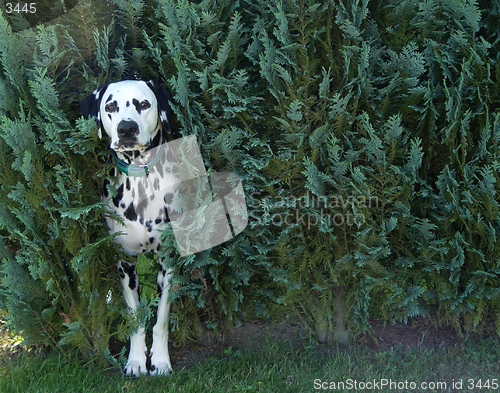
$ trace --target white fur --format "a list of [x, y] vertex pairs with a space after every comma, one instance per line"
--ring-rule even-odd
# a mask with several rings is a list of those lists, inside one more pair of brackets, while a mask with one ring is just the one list
[[[127, 152], [138, 151], [144, 154], [137, 161], [150, 162], [155, 151], [145, 151], [153, 139], [166, 123], [166, 111], [160, 111], [156, 96], [144, 81], [124, 81], [108, 85], [104, 91], [98, 90], [93, 93], [96, 101], [100, 96], [99, 111], [96, 118], [110, 139], [110, 148], [116, 151], [119, 159], [126, 159]], [[113, 220], [111, 216], [105, 217], [110, 233], [125, 232], [116, 238], [116, 242], [122, 245], [125, 252], [131, 255], [137, 255], [146, 251], [157, 252], [161, 232], [166, 226], [165, 204], [162, 193], [156, 193], [176, 183], [174, 176], [164, 171], [151, 170], [149, 176], [130, 177], [121, 172], [114, 187], [121, 193], [114, 197], [105, 194], [108, 204], [108, 210], [122, 217], [123, 223]], [[160, 271], [158, 275], [158, 286], [161, 290], [156, 324], [153, 329], [153, 343], [151, 353], [151, 375], [169, 375], [172, 371], [168, 349], [168, 322], [170, 306], [168, 296], [172, 272], [166, 270], [160, 261]], [[144, 327], [140, 327], [130, 336], [130, 351], [124, 372], [128, 375], [138, 376], [147, 373], [146, 362], [147, 358], [146, 335]], [[120, 272], [124, 298], [131, 311], [135, 312], [139, 306], [138, 277], [134, 266], [120, 260], [118, 267]], [[138, 127], [136, 135], [126, 141], [118, 134], [118, 126], [121, 121], [135, 122]], [[141, 191], [147, 190], [145, 209], [140, 207]], [[132, 210], [137, 216], [135, 220], [127, 210]], [[165, 159], [157, 165], [164, 165]], [[142, 102], [146, 108], [139, 107]], [[114, 107], [107, 107], [111, 102]], [[87, 107], [92, 100], [86, 102]]]

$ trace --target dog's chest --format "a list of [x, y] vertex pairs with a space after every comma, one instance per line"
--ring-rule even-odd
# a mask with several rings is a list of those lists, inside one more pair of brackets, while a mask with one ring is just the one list
[[115, 184], [116, 195], [112, 196], [104, 194], [104, 198], [108, 200], [108, 210], [117, 215], [123, 220], [123, 224], [109, 216], [105, 217], [110, 233], [122, 232], [125, 233], [116, 237], [115, 241], [123, 246], [125, 252], [131, 255], [137, 255], [147, 251], [158, 252], [161, 232], [169, 221], [168, 210], [172, 203], [175, 189], [176, 178], [172, 175], [159, 163], [157, 168], [152, 168], [149, 175], [135, 177], [120, 173]]

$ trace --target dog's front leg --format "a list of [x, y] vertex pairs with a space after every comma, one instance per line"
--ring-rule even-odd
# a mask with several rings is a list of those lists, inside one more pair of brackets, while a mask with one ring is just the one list
[[[130, 349], [127, 363], [124, 370], [126, 375], [138, 376], [147, 373], [146, 361], [147, 359], [147, 349], [145, 339], [145, 329], [142, 325], [139, 329], [130, 336]], [[139, 304], [139, 282], [135, 264], [130, 264], [123, 261], [118, 262], [118, 269], [120, 273], [122, 286], [123, 286], [123, 295], [128, 306], [131, 310], [136, 311]]]
[[169, 324], [169, 310], [170, 312], [169, 293], [172, 271], [167, 269], [160, 260], [160, 270], [157, 279], [158, 291], [160, 295], [160, 299], [158, 307], [157, 322], [153, 328], [153, 342], [151, 352], [151, 375], [170, 375], [172, 372], [168, 348]]

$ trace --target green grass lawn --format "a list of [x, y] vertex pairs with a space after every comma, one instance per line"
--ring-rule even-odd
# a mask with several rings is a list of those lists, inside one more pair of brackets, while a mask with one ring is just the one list
[[469, 340], [458, 346], [406, 349], [399, 347], [389, 350], [377, 351], [361, 345], [355, 345], [349, 348], [327, 350], [320, 346], [298, 346], [283, 342], [268, 342], [262, 349], [226, 350], [220, 358], [211, 358], [186, 369], [179, 370], [172, 377], [143, 377], [135, 379], [124, 377], [118, 368], [102, 370], [98, 364], [90, 363], [81, 366], [71, 355], [50, 354], [46, 355], [23, 355], [15, 359], [8, 360], [0, 371], [0, 393], [14, 392], [25, 393], [45, 392], [49, 393], [62, 392], [219, 392], [300, 392], [329, 391], [406, 392], [499, 391], [500, 367], [500, 340], [494, 336], [480, 341]]

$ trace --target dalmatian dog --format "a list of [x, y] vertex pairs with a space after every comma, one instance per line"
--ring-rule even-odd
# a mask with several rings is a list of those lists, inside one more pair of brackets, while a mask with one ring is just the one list
[[[108, 201], [108, 209], [111, 214], [105, 217], [110, 233], [122, 232], [115, 239], [129, 255], [136, 256], [144, 252], [158, 252], [160, 245], [160, 234], [169, 221], [167, 209], [172, 200], [173, 194], [159, 192], [176, 183], [176, 178], [164, 168], [169, 157], [168, 145], [164, 143], [165, 134], [170, 132], [170, 93], [164, 88], [149, 81], [127, 80], [103, 86], [82, 101], [80, 108], [85, 117], [92, 116], [98, 124], [98, 134], [101, 138], [103, 129], [109, 138], [111, 151], [117, 168], [110, 175], [118, 181], [114, 185], [116, 192], [112, 196], [108, 189], [111, 180], [107, 179], [103, 197]], [[158, 292], [160, 296], [156, 323], [153, 329], [153, 342], [150, 354], [151, 358], [150, 375], [169, 375], [172, 371], [168, 349], [168, 325], [170, 305], [168, 297], [172, 273], [160, 262], [160, 270], [157, 277]], [[144, 326], [130, 336], [130, 350], [127, 363], [124, 371], [126, 375], [137, 376], [147, 373], [147, 351]], [[130, 309], [136, 310], [139, 304], [139, 282], [135, 264], [119, 261], [118, 264], [125, 301]], [[120, 221], [113, 219], [113, 214], [120, 216]]]

